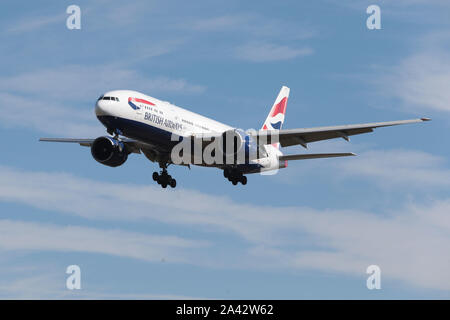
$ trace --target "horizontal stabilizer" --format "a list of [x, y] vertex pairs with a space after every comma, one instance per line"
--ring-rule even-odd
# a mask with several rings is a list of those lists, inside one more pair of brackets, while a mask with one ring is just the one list
[[303, 154], [289, 155], [285, 155], [279, 156], [279, 161], [300, 160], [312, 159], [323, 158], [339, 157], [352, 156], [356, 156], [356, 154], [352, 153], [324, 153], [320, 154]]

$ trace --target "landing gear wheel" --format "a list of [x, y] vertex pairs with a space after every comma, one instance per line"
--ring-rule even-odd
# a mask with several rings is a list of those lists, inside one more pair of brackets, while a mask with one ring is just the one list
[[161, 184], [163, 187], [164, 188], [168, 185], [169, 181], [168, 176], [163, 174], [160, 177]]
[[244, 186], [247, 182], [247, 179], [239, 170], [235, 169], [225, 168], [223, 171], [223, 173], [224, 177], [228, 179], [233, 185], [237, 185], [240, 181]]
[[167, 164], [165, 163], [160, 163], [161, 171], [158, 175], [158, 172], [154, 172], [152, 175], [153, 180], [157, 182], [163, 188], [167, 188], [167, 186], [171, 186], [169, 187], [174, 188], [176, 187], [176, 180], [174, 179], [168, 174], [167, 169]]

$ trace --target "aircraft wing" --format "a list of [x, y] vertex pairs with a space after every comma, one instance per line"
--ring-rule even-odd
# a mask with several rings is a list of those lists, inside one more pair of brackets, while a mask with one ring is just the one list
[[306, 148], [308, 143], [335, 138], [342, 138], [348, 141], [350, 136], [360, 134], [372, 132], [375, 128], [399, 125], [413, 123], [417, 123], [431, 120], [427, 118], [422, 118], [418, 119], [406, 120], [373, 123], [322, 127], [279, 130], [261, 130], [254, 133], [252, 135], [264, 144], [269, 144], [279, 142], [282, 147], [297, 145], [301, 145]]
[[40, 138], [39, 141], [48, 142], [57, 142], [74, 143], [78, 143], [82, 146], [86, 146], [90, 147], [94, 141], [96, 139], [85, 139], [67, 138]]
[[[85, 146], [90, 147], [96, 139], [88, 139], [66, 138], [40, 138], [39, 141], [48, 142], [54, 142], [73, 143], [77, 143], [81, 145], [81, 146]], [[122, 141], [130, 152], [139, 154], [141, 153], [141, 149], [151, 148], [152, 147], [148, 145], [139, 141], [134, 140], [125, 138], [121, 138], [120, 140]]]

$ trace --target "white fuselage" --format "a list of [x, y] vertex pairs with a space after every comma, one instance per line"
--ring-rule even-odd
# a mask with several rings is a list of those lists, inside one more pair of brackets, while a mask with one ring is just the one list
[[[95, 109], [96, 116], [112, 116], [141, 122], [169, 132], [183, 136], [189, 135], [193, 133], [221, 133], [234, 128], [209, 118], [176, 106], [168, 102], [160, 100], [135, 91], [127, 90], [117, 90], [105, 93], [103, 97], [116, 97], [120, 101], [102, 100], [98, 100]], [[140, 108], [138, 109], [133, 109], [128, 102], [129, 97], [144, 100], [143, 101], [131, 102]], [[146, 103], [151, 102], [153, 105]]]
[[[115, 90], [106, 93], [100, 97], [95, 106], [95, 112], [98, 119], [106, 126], [108, 130], [119, 130], [120, 134], [149, 144], [161, 146], [167, 145], [170, 149], [171, 136], [174, 135], [186, 137], [195, 134], [219, 134], [235, 128], [174, 105], [168, 102], [157, 99], [135, 91], [127, 90]], [[277, 156], [280, 152], [271, 146], [267, 146], [269, 152], [267, 157], [253, 160], [252, 163], [262, 166], [260, 171], [266, 171], [280, 168]]]

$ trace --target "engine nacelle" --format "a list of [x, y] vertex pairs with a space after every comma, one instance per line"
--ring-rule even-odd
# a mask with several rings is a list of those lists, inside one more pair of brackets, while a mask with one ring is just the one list
[[229, 163], [230, 159], [234, 159], [234, 164], [239, 164], [248, 163], [249, 160], [258, 159], [258, 148], [257, 143], [253, 140], [251, 136], [244, 131], [240, 129], [234, 129], [226, 131], [222, 134], [221, 139], [222, 140], [220, 144], [224, 158], [229, 158], [225, 163]]
[[103, 136], [95, 139], [91, 147], [91, 153], [94, 159], [100, 163], [112, 167], [116, 167], [122, 165], [127, 159], [129, 154], [126, 149], [123, 143], [111, 137]]

